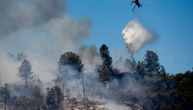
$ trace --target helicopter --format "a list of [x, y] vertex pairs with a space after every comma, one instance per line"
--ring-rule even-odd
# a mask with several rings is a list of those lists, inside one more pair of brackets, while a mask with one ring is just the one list
[[133, 12], [135, 10], [136, 6], [139, 8], [143, 5], [140, 3], [140, 0], [132, 0], [131, 5], [134, 4], [135, 4], [135, 5], [132, 10]]

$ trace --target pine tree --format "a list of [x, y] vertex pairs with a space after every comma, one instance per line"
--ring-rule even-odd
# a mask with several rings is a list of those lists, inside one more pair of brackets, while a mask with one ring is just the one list
[[108, 48], [104, 43], [100, 48], [100, 51], [99, 51], [101, 58], [103, 62], [103, 64], [98, 67], [99, 78], [103, 83], [107, 81], [110, 81], [110, 79], [112, 75], [112, 57], [110, 55]]
[[146, 50], [145, 60], [145, 64], [146, 72], [150, 74], [148, 75], [154, 75], [159, 73], [160, 69], [161, 65], [160, 67], [158, 55], [154, 52], [149, 50], [147, 52]]
[[101, 57], [103, 61], [103, 65], [105, 65], [109, 68], [111, 68], [112, 62], [112, 57], [110, 55], [108, 48], [104, 43], [100, 48], [100, 51], [99, 52]]
[[22, 63], [20, 67], [18, 69], [19, 75], [21, 79], [25, 81], [25, 86], [28, 93], [29, 91], [28, 92], [29, 87], [28, 86], [29, 80], [33, 78], [32, 74], [33, 74], [32, 70], [31, 72], [32, 66], [29, 61], [25, 59]]
[[58, 110], [63, 106], [61, 106], [64, 99], [63, 96], [61, 88], [57, 86], [52, 87], [51, 89], [47, 89], [47, 95], [46, 102], [48, 110]]
[[7, 106], [10, 96], [11, 92], [9, 88], [8, 89], [8, 85], [6, 82], [5, 86], [0, 88], [0, 94], [3, 99], [4, 103], [4, 110], [7, 110]]
[[83, 70], [84, 65], [83, 65], [81, 60], [79, 56], [72, 52], [67, 52], [61, 55], [58, 63], [59, 69], [60, 72], [60, 67], [64, 66], [68, 66], [72, 67], [75, 71], [80, 72], [84, 71]]
[[32, 100], [34, 104], [34, 108], [37, 110], [41, 110], [41, 108], [42, 108], [44, 104], [43, 95], [40, 87], [36, 86], [33, 86], [32, 91]]

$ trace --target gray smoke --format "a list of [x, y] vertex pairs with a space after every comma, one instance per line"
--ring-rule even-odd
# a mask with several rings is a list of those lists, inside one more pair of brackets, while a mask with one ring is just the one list
[[[122, 95], [114, 90], [119, 90], [126, 94], [129, 90], [130, 93], [138, 93], [140, 94], [143, 89], [130, 79], [130, 83], [126, 83], [127, 79], [123, 80], [124, 84], [129, 84], [129, 87], [124, 89], [117, 89], [118, 85], [117, 80], [113, 80], [113, 81], [109, 87], [104, 87], [104, 85], [98, 81], [97, 77], [96, 68], [97, 65], [101, 64], [101, 59], [96, 55], [96, 51], [95, 47], [81, 47], [82, 40], [86, 39], [89, 35], [90, 29], [90, 23], [88, 19], [75, 20], [66, 13], [66, 0], [0, 0], [0, 67], [0, 79], [2, 83], [15, 83], [21, 81], [17, 75], [17, 70], [21, 63], [21, 60], [15, 60], [6, 53], [11, 53], [11, 56], [14, 56], [21, 52], [25, 54], [25, 58], [29, 60], [32, 65], [32, 70], [35, 75], [41, 79], [44, 83], [49, 82], [56, 78], [56, 72], [57, 64], [60, 55], [67, 51], [71, 51], [76, 52], [81, 56], [82, 61], [85, 65], [85, 79], [86, 91], [88, 96], [92, 96], [99, 93], [99, 96], [104, 96], [108, 99], [119, 99]], [[129, 24], [124, 32], [128, 33], [128, 29], [133, 29], [138, 33], [134, 36], [135, 40], [131, 42], [131, 50], [135, 52], [147, 41], [150, 39], [149, 34], [138, 22], [134, 21]], [[73, 76], [76, 72], [70, 68], [65, 68], [68, 74], [65, 74], [64, 80], [66, 88], [71, 90], [72, 94], [82, 95], [81, 80]], [[118, 68], [128, 72], [130, 70], [124, 69], [126, 65], [118, 65], [121, 63], [117, 62]], [[141, 36], [145, 34], [145, 37]], [[72, 93], [77, 91], [78, 93]]]
[[90, 21], [87, 19], [82, 19], [78, 20], [74, 19], [66, 13], [66, 0], [0, 0], [0, 49], [1, 53], [0, 60], [1, 60], [0, 65], [0, 75], [3, 79], [2, 83], [8, 82], [12, 83], [16, 81], [11, 79], [15, 78], [13, 77], [17, 78], [17, 69], [20, 65], [21, 61], [10, 60], [9, 56], [7, 56], [7, 53], [12, 53], [9, 55], [15, 56], [19, 53], [23, 53], [28, 57], [26, 57], [32, 65], [32, 70], [41, 80], [45, 81], [49, 81], [55, 78], [54, 72], [57, 67], [57, 63], [60, 55], [67, 51], [78, 51], [78, 49], [81, 45], [81, 41], [89, 36], [90, 26]]
[[64, 15], [64, 8], [66, 4], [66, 0], [1, 0], [0, 3], [0, 37], [2, 37], [5, 35], [11, 34], [21, 29], [33, 27], [45, 23], [54, 18], [58, 18]]

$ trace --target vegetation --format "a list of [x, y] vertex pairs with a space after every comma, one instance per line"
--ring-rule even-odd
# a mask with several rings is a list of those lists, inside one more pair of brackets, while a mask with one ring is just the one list
[[[193, 110], [193, 71], [188, 71], [184, 73], [171, 74], [167, 73], [166, 69], [159, 62], [159, 58], [156, 52], [147, 50], [143, 61], [138, 61], [127, 59], [125, 61], [128, 67], [129, 68], [133, 69], [132, 71], [120, 72], [120, 70], [112, 66], [113, 59], [110, 55], [108, 47], [104, 44], [99, 48], [99, 56], [102, 60], [102, 64], [98, 65], [96, 69], [98, 74], [99, 83], [108, 84], [115, 79], [118, 81], [119, 89], [112, 89], [115, 91], [119, 91], [120, 93], [121, 101], [130, 101], [138, 104], [143, 107], [144, 110]], [[62, 110], [64, 109], [62, 105], [64, 102], [64, 92], [57, 83], [53, 87], [47, 88], [47, 92], [44, 91], [40, 85], [36, 85], [32, 83], [30, 94], [23, 93], [22, 95], [12, 94], [10, 88], [9, 88], [11, 84], [7, 84], [0, 88], [0, 103], [3, 103], [5, 109], [14, 110]], [[72, 52], [66, 52], [60, 56], [58, 64], [58, 68], [59, 74], [64, 74], [55, 80], [60, 80], [65, 81], [64, 78], [68, 71], [63, 71], [63, 67], [69, 67], [75, 72], [80, 73], [84, 72], [84, 65], [78, 55]], [[18, 70], [20, 78], [25, 81], [25, 89], [29, 90], [29, 80], [31, 80], [33, 75], [32, 66], [29, 61], [25, 59], [22, 63]], [[128, 79], [132, 79], [144, 88], [148, 88], [143, 91], [146, 95], [142, 100], [141, 95], [131, 94], [131, 92], [124, 93], [120, 92], [123, 88], [129, 86], [128, 82], [122, 81], [121, 80], [126, 77]], [[80, 76], [75, 78], [81, 78]], [[63, 85], [63, 90], [65, 87]], [[125, 83], [124, 85], [121, 83]]]
[[110, 81], [110, 80], [112, 73], [112, 57], [110, 55], [108, 48], [104, 43], [100, 48], [100, 52], [99, 50], [100, 56], [101, 58], [103, 63], [101, 64], [103, 65], [99, 65], [98, 69], [99, 77], [100, 80], [105, 83], [105, 82]]
[[58, 110], [62, 108], [62, 106], [61, 105], [64, 99], [63, 100], [63, 95], [60, 87], [56, 86], [54, 86], [54, 87], [49, 89], [48, 87], [47, 92], [47, 96], [46, 101], [47, 109], [50, 110]]
[[33, 78], [32, 76], [33, 72], [31, 72], [32, 67], [31, 69], [32, 66], [29, 61], [25, 59], [22, 63], [21, 65], [18, 69], [19, 75], [21, 79], [25, 81], [25, 85], [27, 93], [29, 92], [29, 80]]
[[58, 63], [59, 67], [59, 69], [63, 67], [64, 66], [69, 66], [73, 68], [75, 70], [79, 72], [82, 72], [83, 70], [83, 66], [84, 66], [81, 61], [81, 58], [80, 60], [79, 56], [72, 52], [67, 52], [61, 55]]

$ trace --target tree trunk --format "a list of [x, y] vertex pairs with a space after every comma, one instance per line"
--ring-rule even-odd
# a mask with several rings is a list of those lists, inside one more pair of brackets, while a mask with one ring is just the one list
[[83, 92], [83, 96], [84, 100], [83, 98], [84, 102], [84, 105], [86, 110], [87, 110], [86, 97], [85, 84], [84, 78], [84, 74], [83, 73], [82, 80], [82, 84]]
[[4, 101], [5, 106], [4, 110], [6, 110], [7, 102], [7, 100], [6, 95]]
[[25, 84], [26, 82], [26, 94], [29, 95], [28, 84], [28, 78], [26, 76], [25, 82], [26, 80]]
[[7, 108], [7, 97], [8, 93], [6, 92], [8, 92], [7, 88], [7, 84], [5, 84], [5, 95], [4, 99], [5, 97], [4, 102], [5, 106], [4, 110], [8, 109]]

